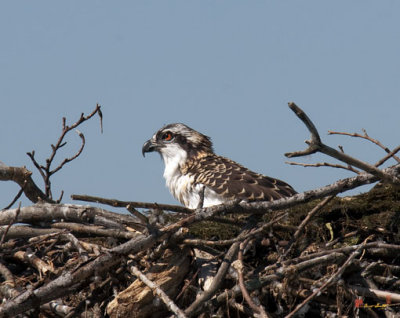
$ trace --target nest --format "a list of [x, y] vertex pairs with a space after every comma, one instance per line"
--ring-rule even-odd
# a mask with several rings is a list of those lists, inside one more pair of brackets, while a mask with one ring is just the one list
[[[193, 210], [178, 206], [137, 202], [127, 202], [74, 194], [71, 199], [110, 205], [113, 211], [91, 205], [62, 204], [52, 197], [50, 177], [80, 155], [85, 145], [84, 135], [78, 132], [83, 144], [76, 154], [63, 160], [56, 168], [50, 169], [56, 153], [64, 144], [66, 134], [96, 114], [102, 118], [99, 104], [89, 116], [82, 115], [77, 122], [68, 126], [64, 118], [62, 133], [45, 165], [36, 162], [34, 150], [28, 155], [45, 181], [44, 192], [35, 185], [27, 168], [0, 166], [0, 180], [11, 180], [21, 185], [21, 190], [11, 204], [0, 213], [0, 317], [169, 317], [292, 317], [297, 316], [318, 317], [394, 317], [400, 315], [400, 214], [399, 159], [395, 156], [400, 147], [390, 150], [367, 135], [346, 134], [368, 140], [383, 148], [388, 155], [372, 166], [323, 144], [313, 124], [301, 109], [291, 102], [290, 107], [312, 133], [306, 150], [286, 154], [290, 158], [320, 151], [342, 161], [347, 165], [322, 163], [313, 165], [346, 169], [356, 173], [355, 177], [337, 181], [330, 185], [271, 202], [244, 202], [234, 201], [221, 205]], [[336, 197], [338, 193], [379, 181], [368, 193], [347, 197]], [[30, 206], [11, 208], [22, 194], [36, 204]], [[389, 159], [395, 159], [398, 164], [384, 169], [378, 168]], [[130, 214], [116, 213], [117, 208], [125, 208]]]

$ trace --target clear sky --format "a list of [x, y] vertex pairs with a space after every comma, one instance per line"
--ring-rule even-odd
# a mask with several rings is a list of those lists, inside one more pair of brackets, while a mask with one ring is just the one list
[[[61, 130], [61, 117], [66, 116], [69, 123], [75, 121], [82, 112], [88, 113], [100, 102], [104, 115], [104, 134], [100, 133], [97, 119], [87, 123], [79, 129], [85, 134], [87, 145], [81, 157], [67, 166], [53, 178], [54, 195], [65, 189], [64, 202], [71, 202], [70, 194], [89, 194], [124, 200], [176, 203], [167, 190], [162, 176], [163, 164], [158, 154], [141, 155], [142, 144], [162, 125], [173, 122], [182, 122], [212, 137], [216, 151], [258, 172], [285, 180], [299, 192], [324, 185], [353, 174], [330, 168], [308, 168], [288, 166], [285, 162], [284, 152], [304, 149], [308, 131], [287, 107], [287, 102], [294, 101], [306, 111], [318, 128], [324, 141], [331, 146], [343, 145], [346, 152], [366, 161], [375, 162], [384, 154], [381, 150], [365, 142], [353, 138], [327, 135], [328, 130], [355, 132], [365, 128], [371, 136], [379, 139], [390, 148], [400, 144], [400, 0], [316, 1], [97, 1], [2, 1], [0, 7], [0, 160], [10, 166], [28, 166], [40, 187], [42, 182], [25, 152], [33, 150], [42, 161], [50, 154], [50, 143], [55, 143]], [[6, 206], [18, 191], [18, 186], [11, 182], [0, 182], [0, 208]], [[71, 134], [63, 153], [69, 155], [77, 150], [79, 138]], [[322, 154], [301, 158], [306, 164], [330, 160]]]

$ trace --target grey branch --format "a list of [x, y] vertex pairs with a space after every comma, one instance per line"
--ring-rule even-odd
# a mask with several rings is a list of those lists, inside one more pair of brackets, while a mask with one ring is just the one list
[[0, 181], [13, 181], [17, 183], [21, 188], [28, 199], [35, 203], [40, 200], [48, 202], [54, 202], [48, 198], [39, 188], [34, 182], [32, 178], [31, 179], [32, 172], [24, 167], [12, 167], [4, 165], [0, 165]]
[[328, 146], [322, 143], [321, 139], [317, 130], [312, 122], [302, 109], [292, 102], [290, 102], [289, 105], [290, 109], [302, 120], [311, 134], [310, 140], [305, 141], [309, 146], [308, 148], [302, 151], [292, 152], [284, 154], [289, 158], [303, 156], [312, 154], [318, 152], [323, 153], [338, 160], [363, 170], [377, 177], [381, 180], [390, 182], [394, 183], [398, 183], [398, 178], [388, 174], [374, 166], [365, 162], [350, 156], [346, 154]]

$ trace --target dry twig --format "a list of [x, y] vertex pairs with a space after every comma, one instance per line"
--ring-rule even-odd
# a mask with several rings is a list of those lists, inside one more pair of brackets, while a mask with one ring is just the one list
[[330, 156], [348, 164], [359, 168], [375, 176], [381, 180], [396, 183], [398, 183], [398, 178], [386, 173], [383, 171], [378, 169], [374, 166], [336, 150], [324, 144], [321, 140], [319, 134], [317, 130], [312, 122], [302, 109], [298, 107], [295, 103], [291, 102], [289, 106], [294, 113], [301, 119], [311, 133], [311, 138], [305, 142], [310, 146], [306, 150], [294, 152], [287, 153], [284, 155], [290, 158], [308, 155], [318, 152], [320, 152]]
[[[51, 188], [51, 176], [57, 172], [61, 169], [68, 163], [72, 161], [78, 157], [82, 152], [84, 148], [85, 144], [85, 138], [83, 134], [77, 129], [76, 131], [81, 140], [81, 146], [77, 152], [73, 156], [65, 158], [62, 161], [57, 167], [53, 168], [51, 167], [58, 151], [67, 144], [64, 139], [71, 130], [75, 129], [84, 122], [90, 119], [96, 114], [98, 114], [100, 118], [101, 129], [102, 131], [102, 116], [101, 107], [98, 103], [94, 110], [90, 114], [86, 116], [82, 113], [79, 119], [69, 127], [66, 123], [66, 119], [67, 118], [63, 117], [62, 122], [62, 131], [60, 136], [55, 145], [51, 144], [52, 152], [47, 160], [46, 158], [46, 164], [44, 165], [39, 164], [35, 158], [35, 151], [28, 152], [27, 154], [30, 158], [32, 162], [39, 172], [42, 177], [44, 181], [45, 187], [45, 195], [49, 200], [53, 200]], [[60, 203], [60, 200], [56, 201]]]

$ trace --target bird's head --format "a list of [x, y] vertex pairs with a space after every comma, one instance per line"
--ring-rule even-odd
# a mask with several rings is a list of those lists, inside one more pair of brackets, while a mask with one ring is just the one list
[[173, 123], [165, 126], [156, 132], [151, 139], [145, 142], [142, 148], [143, 157], [146, 152], [151, 152], [155, 151], [159, 152], [165, 161], [176, 157], [177, 156], [183, 156], [187, 159], [202, 153], [213, 153], [212, 144], [210, 138], [204, 135], [181, 123]]

